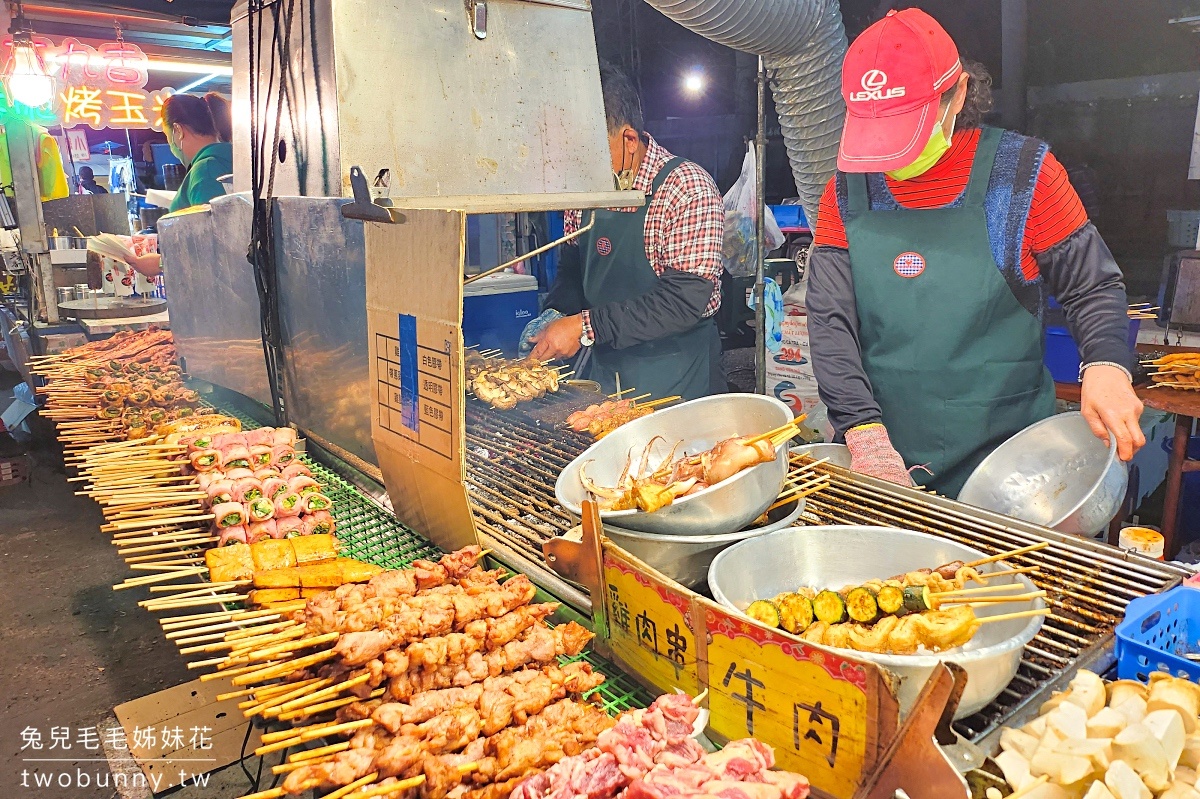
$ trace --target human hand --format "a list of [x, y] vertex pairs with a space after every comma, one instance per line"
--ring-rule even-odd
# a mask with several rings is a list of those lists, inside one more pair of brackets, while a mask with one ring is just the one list
[[887, 430], [881, 423], [863, 425], [848, 430], [845, 436], [846, 444], [851, 454], [851, 470], [905, 486], [912, 486], [913, 482], [902, 458], [892, 445]]
[[1081, 411], [1093, 433], [1108, 445], [1110, 441], [1110, 434], [1116, 438], [1118, 456], [1123, 461], [1129, 461], [1146, 442], [1140, 426], [1140, 417], [1144, 406], [1136, 395], [1127, 374], [1118, 367], [1106, 364], [1095, 364], [1084, 369], [1081, 390]]
[[530, 356], [537, 360], [542, 361], [573, 357], [581, 347], [580, 339], [583, 333], [582, 316], [577, 314], [559, 319], [550, 323], [539, 333], [531, 339], [535, 345]]
[[157, 276], [161, 273], [161, 255], [157, 253], [146, 253], [148, 254], [126, 258], [126, 262], [136, 271], [148, 278], [153, 278]]

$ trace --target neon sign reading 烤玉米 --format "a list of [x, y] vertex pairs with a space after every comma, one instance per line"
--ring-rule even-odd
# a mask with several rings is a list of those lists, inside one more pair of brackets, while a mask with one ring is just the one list
[[[32, 40], [49, 76], [55, 80], [56, 88], [53, 98], [43, 107], [31, 108], [13, 100], [6, 90], [5, 104], [7, 113], [20, 115], [43, 124], [61, 124], [65, 129], [85, 125], [93, 128], [162, 129], [161, 113], [163, 101], [175, 90], [169, 89], [147, 91], [149, 59], [138, 46], [122, 41], [105, 43], [94, 47], [71, 37], [65, 38], [57, 45], [47, 37], [33, 36]], [[12, 72], [12, 36], [0, 39], [0, 76], [6, 79]]]

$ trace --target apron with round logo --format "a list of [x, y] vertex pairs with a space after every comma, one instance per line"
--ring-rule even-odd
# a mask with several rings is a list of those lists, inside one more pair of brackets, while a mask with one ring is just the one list
[[990, 246], [984, 203], [1001, 131], [986, 127], [981, 135], [962, 205], [932, 209], [871, 210], [865, 174], [847, 174], [847, 232], [863, 364], [894, 446], [909, 466], [925, 465], [932, 477], [917, 468], [912, 475], [918, 483], [953, 498], [982, 458], [1017, 432], [1054, 412], [1054, 385], [1043, 363], [1042, 323], [1019, 303], [998, 268]]

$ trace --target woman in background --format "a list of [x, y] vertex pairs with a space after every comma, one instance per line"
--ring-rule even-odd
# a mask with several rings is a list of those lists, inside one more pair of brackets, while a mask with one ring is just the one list
[[[225, 194], [225, 188], [217, 179], [233, 172], [231, 137], [232, 133], [229, 102], [219, 94], [211, 92], [202, 97], [189, 94], [173, 94], [163, 104], [163, 127], [172, 153], [189, 169], [168, 210], [174, 212], [209, 202], [213, 198]], [[130, 265], [147, 277], [157, 276], [161, 271], [160, 254], [148, 254], [130, 260]]]

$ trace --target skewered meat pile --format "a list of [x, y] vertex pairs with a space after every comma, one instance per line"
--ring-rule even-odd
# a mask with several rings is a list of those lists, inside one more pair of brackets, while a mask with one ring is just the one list
[[798, 774], [771, 771], [775, 760], [771, 748], [753, 738], [732, 741], [719, 752], [708, 754], [690, 737], [699, 712], [689, 697], [682, 694], [662, 695], [647, 709], [624, 713], [615, 726], [599, 735], [595, 746], [576, 756], [562, 760], [548, 770], [523, 780], [512, 794], [512, 799], [563, 799], [585, 796], [589, 799], [665, 799], [669, 797], [720, 797], [724, 799], [805, 799], [810, 791], [807, 779]]
[[[544, 620], [558, 607], [556, 603], [530, 604], [537, 590], [523, 574], [501, 582], [502, 572], [479, 568], [480, 547], [469, 547], [432, 562], [416, 561], [410, 569], [381, 572], [365, 584], [346, 585], [314, 597], [289, 617], [295, 631], [282, 633], [304, 641], [338, 639], [326, 653], [296, 658], [297, 668], [266, 665], [262, 674], [318, 689], [329, 684], [351, 696], [335, 702], [338, 721], [357, 726], [346, 750], [308, 761], [290, 771], [282, 787], [289, 793], [342, 786], [365, 779], [381, 786], [421, 776], [423, 799], [439, 799], [450, 794], [460, 799], [506, 799], [517, 780], [581, 751], [615, 722], [597, 707], [570, 698], [590, 692], [604, 681], [587, 663], [558, 664], [557, 658], [579, 654], [592, 635], [575, 623], [549, 628]], [[234, 676], [235, 684], [256, 684], [260, 679], [253, 673]], [[227, 662], [230, 666], [253, 659], [251, 654], [233, 652]], [[260, 711], [269, 716], [280, 714], [268, 701]]]
[[587, 432], [598, 440], [604, 437], [619, 427], [635, 419], [648, 415], [654, 411], [654, 407], [646, 404], [639, 405], [632, 400], [607, 400], [568, 415], [566, 422], [576, 432]]
[[501, 358], [487, 359], [475, 352], [469, 352], [465, 359], [465, 374], [476, 396], [494, 408], [504, 410], [513, 409], [518, 403], [537, 399], [559, 390], [559, 377], [558, 372], [531, 358], [508, 360]]
[[644, 512], [653, 512], [670, 505], [677, 498], [697, 493], [725, 480], [746, 469], [776, 459], [776, 450], [772, 440], [743, 437], [723, 440], [710, 450], [694, 455], [684, 455], [677, 460], [673, 457], [683, 442], [678, 442], [654, 469], [649, 468], [651, 451], [657, 442], [666, 440], [659, 436], [650, 441], [641, 454], [636, 469], [633, 465], [633, 449], [630, 450], [616, 487], [599, 486], [587, 476], [586, 469], [589, 461], [581, 465], [579, 475], [583, 487], [600, 498], [601, 507], [606, 510], [638, 509]]
[[47, 408], [51, 411], [92, 408], [94, 418], [119, 424], [129, 439], [145, 437], [156, 425], [195, 414], [200, 399], [195, 392], [185, 388], [181, 380], [170, 332], [152, 328], [139, 333], [122, 332], [105, 341], [93, 342], [67, 351], [48, 373], [49, 383], [42, 391], [48, 396]]

